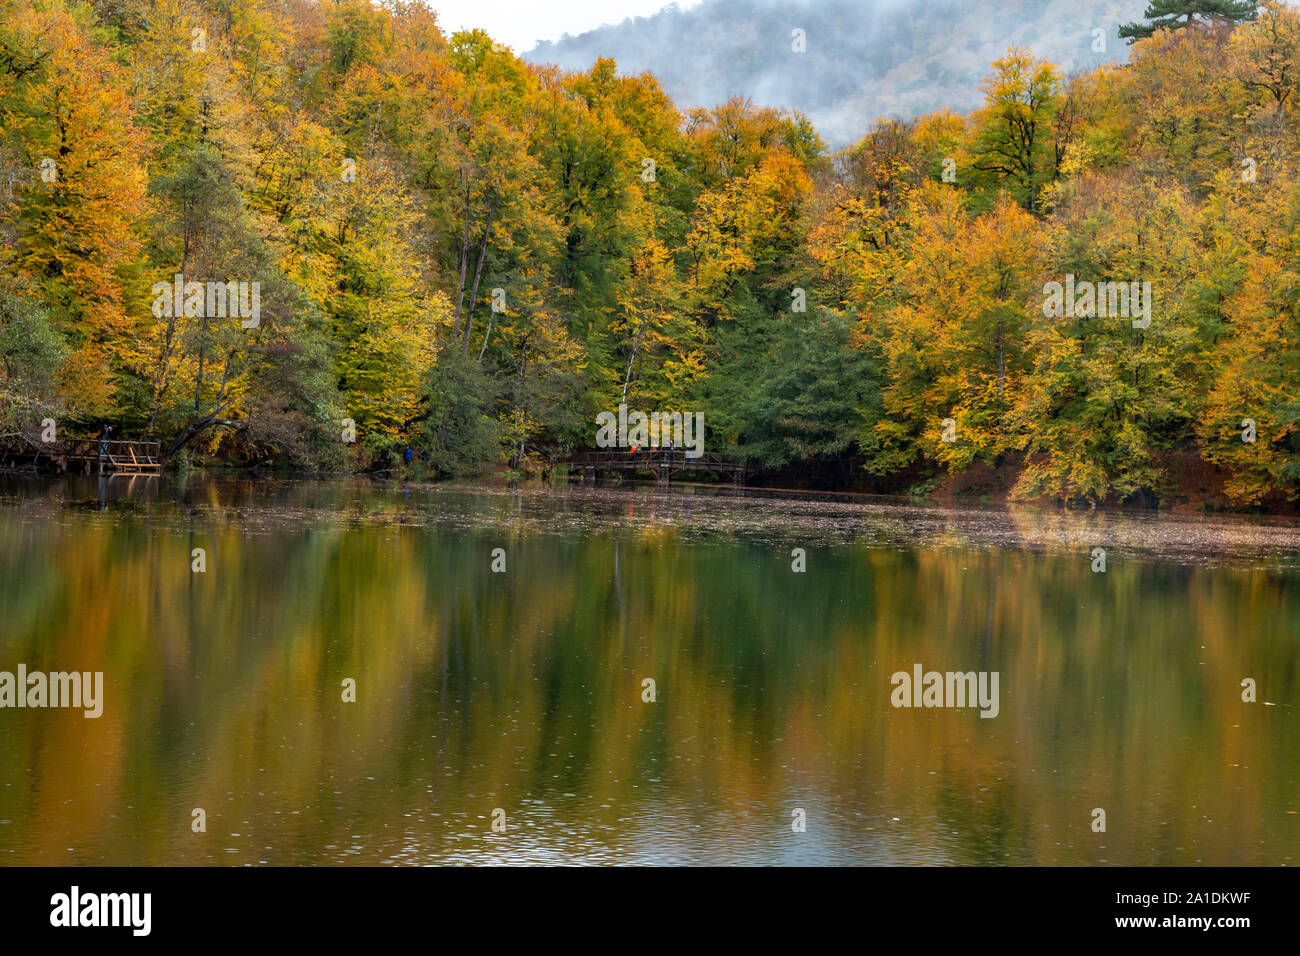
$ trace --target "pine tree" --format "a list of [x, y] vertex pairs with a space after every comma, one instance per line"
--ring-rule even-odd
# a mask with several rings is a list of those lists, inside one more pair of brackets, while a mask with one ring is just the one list
[[1164, 29], [1175, 30], [1190, 26], [1199, 19], [1204, 22], [1236, 24], [1255, 19], [1257, 4], [1254, 0], [1153, 0], [1143, 14], [1148, 23], [1129, 23], [1121, 25], [1118, 31], [1120, 37], [1129, 39], [1130, 43], [1152, 36], [1157, 30]]

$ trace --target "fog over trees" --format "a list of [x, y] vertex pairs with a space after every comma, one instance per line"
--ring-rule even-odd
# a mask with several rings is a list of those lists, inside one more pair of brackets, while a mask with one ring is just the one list
[[[534, 64], [552, 63], [569, 70], [588, 70], [600, 56], [615, 59], [624, 73], [652, 72], [680, 108], [715, 105], [737, 95], [751, 98], [755, 104], [797, 109], [808, 115], [829, 145], [839, 148], [858, 140], [874, 119], [884, 116], [909, 118], [944, 107], [963, 112], [981, 105], [980, 83], [990, 64], [1010, 46], [1026, 46], [1067, 72], [1126, 58], [1128, 45], [1117, 36], [1120, 25], [1142, 18], [1144, 0], [1107, 0], [1084, 4], [1068, 0], [1008, 0], [1001, 2], [886, 0], [707, 0], [684, 11], [674, 3], [652, 17], [629, 18], [620, 23], [540, 45], [522, 55]], [[804, 30], [806, 53], [794, 53], [795, 29]], [[1104, 30], [1104, 52], [1097, 52], [1098, 41], [1093, 30]]]

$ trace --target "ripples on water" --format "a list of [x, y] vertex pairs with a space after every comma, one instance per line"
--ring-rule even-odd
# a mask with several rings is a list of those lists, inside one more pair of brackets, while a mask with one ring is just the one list
[[[1293, 865], [1298, 855], [1295, 690], [1300, 681], [1299, 526], [1287, 520], [915, 506], [889, 502], [639, 487], [511, 490], [356, 482], [112, 482], [0, 484], [0, 668], [104, 670], [108, 701], [99, 721], [60, 711], [0, 710], [0, 862], [21, 863], [1193, 863]], [[968, 710], [892, 709], [888, 676], [917, 662], [933, 670], [998, 670], [1002, 713], [989, 721]], [[192, 808], [207, 809], [208, 833], [190, 833]], [[1257, 680], [1259, 703], [1242, 703], [1239, 682]], [[192, 548], [207, 550], [208, 572], [190, 572]], [[1089, 830], [1096, 806], [1107, 808], [1108, 833]], [[342, 679], [357, 680], [357, 703], [340, 702]], [[1106, 549], [1107, 573], [1091, 572], [1091, 549]], [[807, 573], [791, 572], [791, 549], [807, 551]], [[495, 547], [506, 550], [507, 573], [490, 572]], [[793, 809], [807, 811], [807, 832], [790, 831]], [[491, 832], [491, 812], [506, 810], [507, 833]], [[656, 680], [657, 701], [640, 700], [644, 678]]]

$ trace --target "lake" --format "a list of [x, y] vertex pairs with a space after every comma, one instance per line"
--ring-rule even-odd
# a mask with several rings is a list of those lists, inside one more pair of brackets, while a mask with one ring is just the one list
[[[425, 864], [429, 863], [1295, 865], [1300, 861], [1300, 526], [1283, 520], [944, 507], [656, 487], [494, 489], [359, 482], [8, 479], [0, 482], [0, 672], [103, 672], [102, 715], [71, 708], [0, 708], [0, 864]], [[998, 675], [996, 715], [968, 706], [895, 706], [893, 674], [936, 671]]]

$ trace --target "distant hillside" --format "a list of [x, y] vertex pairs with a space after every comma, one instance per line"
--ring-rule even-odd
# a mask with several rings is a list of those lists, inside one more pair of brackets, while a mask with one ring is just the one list
[[[758, 104], [796, 108], [808, 114], [831, 146], [842, 146], [857, 139], [875, 117], [890, 115], [909, 117], [945, 106], [962, 112], [982, 102], [979, 86], [991, 63], [1011, 45], [1025, 45], [1068, 71], [1126, 57], [1128, 46], [1115, 35], [1119, 24], [1141, 18], [1146, 0], [1004, 0], [974, 4], [969, 0], [936, 0], [927, 4], [908, 0], [709, 0], [686, 11], [672, 5], [655, 15], [540, 44], [524, 57], [535, 63], [554, 63], [565, 69], [586, 70], [599, 56], [614, 57], [623, 73], [653, 72], [681, 108], [713, 105], [739, 93]], [[792, 52], [792, 30], [805, 31], [806, 53]], [[1095, 28], [1106, 30], [1105, 52], [1093, 52]]]

